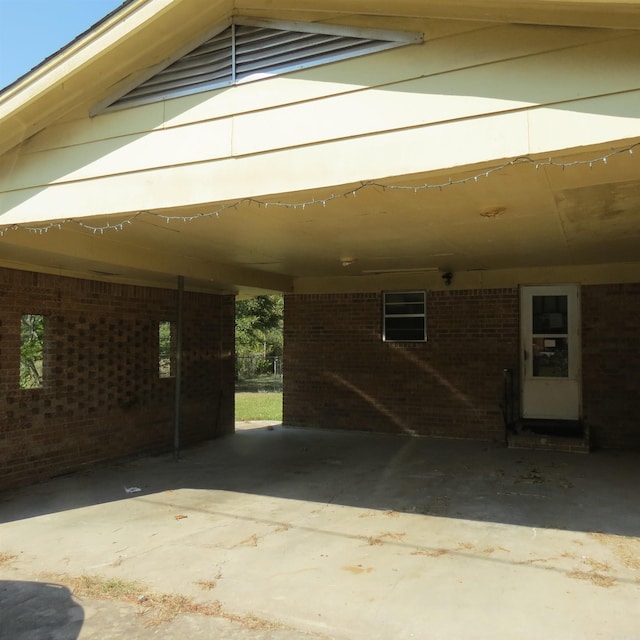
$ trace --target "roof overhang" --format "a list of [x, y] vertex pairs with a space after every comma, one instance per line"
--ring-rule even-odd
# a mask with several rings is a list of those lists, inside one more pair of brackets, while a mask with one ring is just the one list
[[528, 160], [506, 159], [503, 163], [461, 167], [455, 172], [435, 172], [391, 177], [373, 182], [346, 184], [304, 192], [273, 194], [253, 199], [222, 203], [207, 210], [187, 208], [18, 226], [3, 233], [0, 265], [18, 268], [37, 268], [43, 271], [92, 279], [173, 287], [176, 274], [184, 275], [190, 290], [250, 294], [272, 291], [359, 291], [418, 286], [442, 287], [441, 273], [453, 270], [457, 287], [513, 286], [515, 282], [577, 281], [604, 282], [638, 281], [640, 265], [637, 257], [640, 235], [637, 219], [640, 202], [637, 160], [640, 155], [640, 141], [634, 140], [614, 149], [599, 147], [549, 159], [541, 157]]
[[[439, 283], [442, 269], [465, 275], [467, 286], [500, 286], [518, 282], [580, 280], [579, 270], [593, 282], [638, 279], [640, 187], [637, 157], [628, 152], [638, 144], [637, 132], [587, 145], [582, 139], [554, 153], [554, 166], [545, 165], [545, 156], [533, 154], [530, 163], [513, 163], [514, 158], [497, 156], [489, 162], [459, 161], [459, 149], [449, 169], [392, 170], [363, 185], [351, 174], [346, 183], [338, 179], [315, 186], [264, 188], [254, 200], [203, 201], [197, 206], [175, 201], [151, 212], [121, 210], [108, 217], [88, 214], [81, 221], [23, 225], [1, 237], [0, 265], [89, 278], [165, 286], [172, 284], [176, 275], [184, 275], [192, 290], [241, 292], [363, 290]], [[161, 64], [168, 53], [200, 41], [211, 27], [238, 14], [293, 20], [319, 20], [355, 25], [365, 16], [378, 15], [382, 24], [393, 25], [389, 15], [581, 26], [640, 28], [640, 0], [629, 2], [535, 0], [530, 2], [468, 0], [464, 2], [408, 0], [235, 0], [133, 0], [0, 94], [0, 154], [56, 122], [86, 118], [90, 108], [132, 80], [132, 74]], [[576, 118], [573, 110], [553, 112]]]
[[134, 71], [161, 64], [168, 52], [173, 52], [187, 42], [200, 40], [208, 25], [224, 21], [231, 15], [232, 4], [226, 0], [132, 0], [91, 29], [0, 93], [0, 154], [52, 124], [78, 114], [86, 115], [91, 107], [120, 84], [130, 81], [130, 76]]
[[162, 64], [168, 51], [172, 52], [190, 42], [200, 42], [212, 24], [227, 20], [234, 14], [261, 17], [308, 21], [357, 22], [359, 16], [377, 16], [386, 22], [393, 17], [408, 17], [623, 29], [640, 29], [640, 0], [612, 1], [606, 0], [535, 0], [516, 2], [512, 0], [464, 0], [456, 3], [445, 0], [372, 0], [209, 0], [128, 0], [117, 10], [0, 93], [0, 155], [54, 122], [88, 112], [96, 104], [123, 85], [130, 83], [132, 73]]

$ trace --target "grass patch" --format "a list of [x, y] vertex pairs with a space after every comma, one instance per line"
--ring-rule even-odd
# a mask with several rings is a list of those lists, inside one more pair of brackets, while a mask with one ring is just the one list
[[61, 582], [71, 590], [73, 594], [79, 597], [84, 597], [96, 599], [110, 599], [131, 602], [139, 602], [141, 598], [146, 591], [146, 587], [140, 583], [118, 579], [107, 579], [95, 576], [84, 575], [76, 577], [68, 576], [57, 576], [50, 576]]
[[282, 392], [283, 388], [283, 380], [282, 376], [275, 376], [271, 374], [266, 374], [250, 378], [242, 378], [236, 380], [235, 387], [237, 392]]
[[235, 416], [237, 421], [262, 420], [282, 421], [282, 393], [257, 392], [257, 393], [240, 392], [235, 394]]
[[[138, 615], [143, 616], [145, 627], [155, 627], [171, 621], [181, 615], [197, 615], [221, 618], [237, 623], [246, 629], [257, 630], [277, 630], [288, 628], [280, 623], [258, 617], [250, 613], [244, 614], [237, 614], [225, 611], [219, 601], [200, 603], [180, 594], [167, 594], [150, 592], [142, 583], [117, 579], [109, 579], [98, 576], [71, 576], [64, 574], [53, 574], [45, 576], [48, 580], [57, 582], [69, 588], [75, 597], [115, 601], [136, 604]], [[207, 584], [216, 585], [212, 582]]]
[[75, 597], [119, 601], [138, 605], [138, 615], [145, 617], [145, 627], [155, 627], [175, 619], [178, 615], [191, 614], [196, 614], [208, 616], [221, 616], [221, 607], [219, 602], [200, 604], [180, 594], [161, 594], [149, 592], [145, 585], [138, 582], [115, 579], [108, 579], [97, 576], [82, 575], [77, 577], [64, 575], [54, 576], [56, 580], [68, 587]]

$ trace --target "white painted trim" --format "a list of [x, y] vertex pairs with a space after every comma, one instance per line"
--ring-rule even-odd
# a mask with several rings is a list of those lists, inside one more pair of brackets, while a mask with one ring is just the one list
[[128, 108], [137, 104], [148, 104], [149, 100], [140, 99], [120, 106], [109, 106], [131, 91], [159, 73], [181, 58], [209, 40], [222, 32], [232, 24], [232, 20], [227, 20], [222, 23], [218, 23], [215, 28], [208, 31], [202, 36], [195, 40], [190, 41], [159, 63], [135, 75], [128, 81], [119, 87], [117, 91], [110, 94], [104, 99], [91, 108], [88, 116], [93, 117], [103, 112], [108, 108], [110, 111], [124, 108]]
[[[160, 63], [134, 75], [131, 79], [90, 109], [89, 115], [93, 117], [105, 111], [115, 111], [198, 93], [202, 93], [237, 84], [242, 84], [321, 65], [379, 52], [393, 48], [423, 42], [424, 33], [393, 30], [370, 29], [302, 22], [278, 21], [239, 17], [219, 24], [204, 35], [182, 47]], [[345, 52], [341, 50], [323, 55], [318, 55], [315, 61], [296, 62], [284, 63], [273, 71], [258, 71], [238, 80], [236, 64], [236, 40], [235, 29], [236, 25], [281, 31], [314, 34], [377, 41], [363, 44], [357, 52]], [[117, 105], [119, 100], [211, 39], [221, 34], [229, 27], [233, 27], [231, 51], [232, 66], [231, 79], [223, 79], [195, 86], [191, 85], [168, 90], [150, 95], [141, 95]]]
[[237, 25], [258, 27], [318, 34], [354, 37], [367, 39], [387, 40], [394, 43], [417, 44], [424, 42], [424, 34], [419, 32], [410, 32], [398, 30], [389, 30], [370, 28], [362, 28], [320, 23], [312, 23], [296, 21], [282, 21], [262, 19], [256, 19], [248, 17], [237, 17], [234, 21]]

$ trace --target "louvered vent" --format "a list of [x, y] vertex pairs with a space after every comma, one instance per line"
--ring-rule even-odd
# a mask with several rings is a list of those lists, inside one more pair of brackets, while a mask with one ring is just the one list
[[229, 27], [225, 31], [209, 40], [156, 75], [134, 89], [114, 103], [115, 107], [156, 101], [164, 98], [192, 93], [233, 83], [233, 33], [234, 27]]
[[248, 26], [236, 26], [236, 81], [240, 81], [317, 65], [336, 59], [359, 55], [379, 50], [395, 44], [371, 39], [328, 34], [295, 32]]
[[327, 63], [346, 58], [374, 52], [422, 40], [422, 35], [393, 32], [380, 32], [384, 37], [372, 37], [372, 31], [350, 33], [344, 28], [326, 27], [323, 34], [314, 24], [298, 30], [275, 28], [250, 21], [243, 24], [235, 24], [208, 40], [113, 103], [110, 107], [119, 108], [207, 90]]

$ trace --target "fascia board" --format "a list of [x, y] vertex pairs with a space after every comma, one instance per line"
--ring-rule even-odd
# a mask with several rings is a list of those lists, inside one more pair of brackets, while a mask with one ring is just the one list
[[[489, 2], [482, 0], [403, 0], [370, 0], [366, 3], [361, 0], [325, 0], [321, 3], [317, 0], [269, 0], [269, 15], [307, 12], [329, 16], [365, 13], [372, 16], [389, 16], [495, 22], [506, 22], [560, 26], [613, 28], [618, 29], [640, 29], [640, 0], [493, 0]], [[248, 15], [266, 7], [260, 0], [235, 0], [234, 4], [238, 15]]]
[[133, 31], [171, 3], [171, 0], [158, 0], [150, 4], [147, 0], [136, 0], [102, 23], [65, 47], [0, 93], [0, 121], [12, 112], [39, 95], [50, 86], [63, 81], [86, 64], [97, 54], [109, 49], [118, 40]]
[[[136, 74], [126, 83], [120, 86], [117, 91], [110, 94], [90, 109], [89, 114], [92, 117], [102, 112], [120, 98], [159, 73], [184, 56], [205, 42], [230, 26], [233, 22], [229, 19], [218, 24], [212, 29], [200, 36], [195, 40], [189, 42], [172, 53], [172, 55], [166, 58], [160, 63], [147, 69], [141, 74]], [[134, 106], [130, 104], [126, 106]]]
[[145, 0], [136, 0], [118, 12], [44, 62], [0, 94], [0, 155], [61, 118], [78, 105], [72, 94], [67, 101], [52, 96], [97, 56], [106, 54], [120, 39], [125, 38], [171, 4], [171, 0], [156, 0], [152, 3]]

